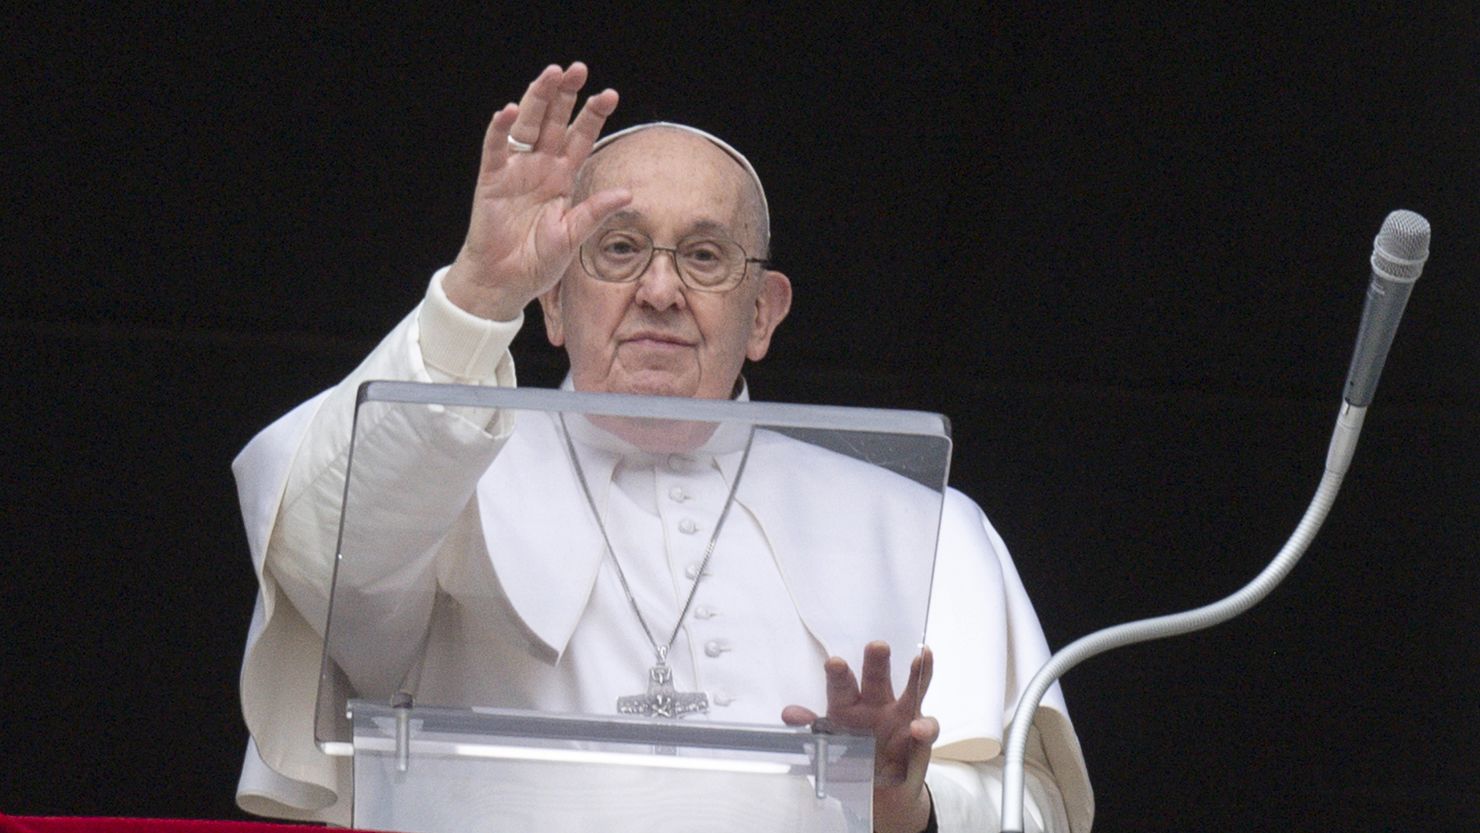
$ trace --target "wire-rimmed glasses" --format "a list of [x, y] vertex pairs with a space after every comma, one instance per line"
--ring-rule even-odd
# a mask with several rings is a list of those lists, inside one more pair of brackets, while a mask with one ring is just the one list
[[588, 240], [580, 249], [580, 259], [584, 270], [593, 278], [612, 283], [634, 282], [646, 272], [657, 252], [668, 252], [673, 258], [677, 273], [685, 286], [702, 292], [723, 292], [734, 288], [744, 279], [749, 263], [765, 263], [764, 259], [750, 257], [739, 243], [727, 238], [711, 234], [695, 234], [685, 237], [672, 247], [657, 246], [644, 232], [630, 229], [609, 229]]

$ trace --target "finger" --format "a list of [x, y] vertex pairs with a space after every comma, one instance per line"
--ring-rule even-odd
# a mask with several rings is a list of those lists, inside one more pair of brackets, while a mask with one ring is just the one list
[[940, 733], [940, 723], [935, 717], [918, 717], [910, 722], [910, 735], [915, 744], [923, 745], [928, 749], [938, 740]]
[[543, 151], [557, 152], [563, 147], [567, 128], [579, 91], [586, 81], [587, 73], [585, 65], [576, 61], [564, 73], [557, 84], [555, 93], [547, 109], [540, 128], [538, 148]]
[[894, 701], [891, 676], [890, 657], [890, 648], [886, 642], [876, 641], [866, 645], [861, 677], [860, 697], [863, 701], [873, 704], [887, 704]]
[[632, 196], [626, 189], [608, 189], [593, 194], [567, 211], [564, 218], [568, 245], [573, 250], [581, 245], [597, 227], [613, 214], [631, 202]]
[[507, 141], [510, 129], [518, 115], [518, 106], [510, 102], [492, 116], [485, 134], [480, 165], [480, 177], [501, 167], [508, 157], [508, 145]]
[[883, 739], [876, 749], [876, 774], [886, 777], [893, 783], [900, 783], [913, 777], [922, 776], [928, 764], [934, 743], [939, 739], [939, 722], [933, 717], [917, 717]]
[[619, 97], [616, 91], [608, 89], [590, 97], [577, 115], [566, 135], [565, 155], [578, 164], [584, 161], [608, 119], [616, 109]]
[[907, 704], [914, 714], [918, 715], [921, 704], [928, 690], [930, 681], [933, 676], [933, 654], [928, 647], [922, 647], [921, 653], [915, 657], [911, 664], [910, 675], [906, 686], [900, 697], [900, 702]]
[[533, 145], [537, 143], [540, 135], [540, 129], [551, 99], [562, 76], [562, 72], [557, 65], [550, 65], [530, 84], [520, 101], [518, 117], [510, 132], [511, 136], [517, 141]]
[[917, 707], [923, 700], [928, 692], [933, 676], [934, 659], [932, 650], [927, 646], [923, 646], [919, 659], [921, 671], [919, 676], [918, 693], [916, 701]]
[[857, 681], [846, 661], [838, 657], [830, 657], [824, 665], [828, 710], [829, 715], [853, 705], [859, 700], [859, 692]]
[[907, 780], [912, 781], [923, 778], [929, 763], [934, 743], [938, 740], [940, 733], [939, 721], [931, 717], [920, 717], [910, 723], [910, 733], [912, 742], [907, 768]]
[[876, 735], [875, 770], [876, 780], [893, 785], [897, 785], [906, 779], [914, 762], [917, 751], [911, 725], [896, 725], [894, 730], [882, 736]]
[[790, 726], [808, 726], [818, 719], [817, 713], [800, 705], [789, 705], [783, 709], [781, 717], [784, 724]]

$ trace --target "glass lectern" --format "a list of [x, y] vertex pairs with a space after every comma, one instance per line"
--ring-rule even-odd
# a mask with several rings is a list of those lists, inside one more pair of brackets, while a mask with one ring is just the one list
[[870, 831], [874, 739], [829, 725], [784, 726], [780, 714], [790, 704], [825, 711], [822, 661], [836, 654], [858, 669], [867, 642], [888, 642], [895, 688], [902, 688], [923, 638], [950, 450], [948, 422], [927, 413], [373, 381], [360, 389], [341, 515], [315, 726], [317, 742], [330, 754], [354, 756], [354, 826], [409, 831], [651, 831]]

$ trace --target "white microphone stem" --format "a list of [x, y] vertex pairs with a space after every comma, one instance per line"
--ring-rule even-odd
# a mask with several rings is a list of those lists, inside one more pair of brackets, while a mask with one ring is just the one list
[[1059, 677], [1083, 661], [1114, 648], [1203, 630], [1236, 617], [1264, 599], [1290, 572], [1307, 549], [1328, 514], [1356, 448], [1367, 408], [1343, 402], [1328, 452], [1325, 471], [1310, 504], [1289, 540], [1264, 570], [1240, 590], [1222, 600], [1193, 610], [1112, 626], [1084, 636], [1055, 653], [1030, 682], [1018, 702], [1007, 737], [1001, 829], [1005, 833], [1023, 832], [1024, 771], [1025, 753], [1032, 719], [1043, 695]]

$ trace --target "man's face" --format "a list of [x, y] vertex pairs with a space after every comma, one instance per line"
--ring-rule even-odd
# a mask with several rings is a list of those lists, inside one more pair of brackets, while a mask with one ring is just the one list
[[[559, 285], [541, 298], [549, 341], [567, 349], [576, 390], [713, 398], [728, 398], [745, 359], [759, 360], [766, 354], [772, 332], [790, 307], [790, 285], [784, 275], [751, 264], [741, 285], [722, 293], [696, 291], [684, 286], [668, 253], [657, 251], [645, 272], [634, 283], [605, 283], [586, 274], [578, 259], [571, 264]], [[755, 257], [762, 248], [753, 187], [740, 165], [703, 137], [655, 127], [623, 138], [592, 157], [588, 193], [617, 186], [631, 191], [633, 201], [599, 229], [624, 228], [644, 232], [660, 247], [670, 247], [696, 231], [730, 236]]]

